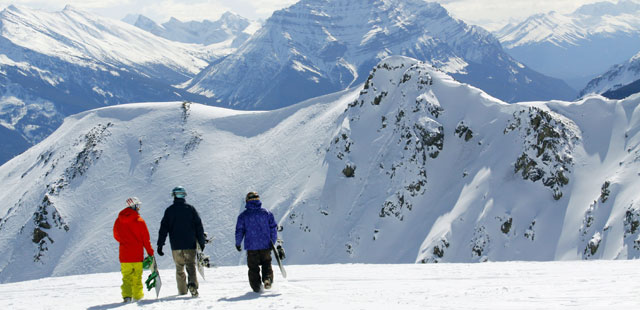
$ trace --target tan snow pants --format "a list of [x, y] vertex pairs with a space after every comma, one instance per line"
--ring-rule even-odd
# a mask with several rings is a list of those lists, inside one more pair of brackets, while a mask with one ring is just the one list
[[[178, 291], [179, 295], [187, 294], [188, 290], [187, 283], [194, 283], [197, 290], [198, 284], [196, 266], [196, 249], [191, 249], [189, 250], [173, 250], [172, 254], [176, 267], [176, 279]], [[187, 273], [185, 276], [185, 266]], [[187, 282], [187, 274], [188, 276], [188, 282]]]

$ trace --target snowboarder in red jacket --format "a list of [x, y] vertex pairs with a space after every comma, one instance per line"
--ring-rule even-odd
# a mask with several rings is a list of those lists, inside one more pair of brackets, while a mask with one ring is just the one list
[[149, 256], [153, 256], [154, 252], [150, 242], [150, 236], [145, 222], [140, 215], [139, 212], [142, 202], [136, 197], [132, 197], [126, 200], [127, 207], [120, 212], [113, 226], [113, 233], [114, 237], [119, 243], [119, 258], [121, 266], [122, 279], [123, 283], [121, 287], [122, 296], [125, 302], [142, 299], [144, 295], [142, 283], [142, 279], [144, 248]]

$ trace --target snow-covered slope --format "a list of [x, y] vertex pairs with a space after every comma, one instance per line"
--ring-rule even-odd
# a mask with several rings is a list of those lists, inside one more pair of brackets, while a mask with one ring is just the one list
[[[507, 104], [414, 59], [393, 56], [376, 65], [365, 84], [354, 89], [320, 97], [283, 109], [266, 112], [242, 112], [189, 103], [144, 103], [102, 108], [68, 117], [60, 128], [46, 140], [0, 167], [0, 219], [0, 282], [10, 282], [46, 276], [115, 271], [117, 246], [111, 235], [112, 224], [128, 196], [139, 196], [143, 202], [142, 213], [149, 227], [154, 245], [163, 211], [170, 203], [170, 189], [177, 185], [186, 186], [189, 201], [199, 210], [206, 230], [216, 239], [207, 249], [215, 261], [226, 266], [238, 264], [233, 237], [236, 217], [243, 208], [243, 197], [249, 190], [259, 191], [265, 206], [273, 211], [280, 226], [290, 264], [365, 262], [369, 263], [466, 262], [518, 260], [626, 259], [640, 257], [640, 206], [636, 204], [640, 150], [640, 95], [619, 101], [594, 96], [574, 103], [557, 101]], [[170, 265], [170, 258], [164, 257], [160, 263]]]
[[515, 61], [503, 51], [497, 39], [483, 29], [468, 25], [454, 18], [440, 5], [419, 0], [354, 0], [303, 0], [288, 8], [277, 11], [266, 21], [264, 26], [234, 54], [212, 65], [202, 72], [186, 87], [191, 92], [210, 96], [231, 107], [243, 109], [271, 109], [286, 106], [305, 99], [351, 87], [366, 80], [371, 67], [384, 57], [391, 55], [404, 55], [427, 61], [451, 74], [457, 79], [471, 84], [507, 101], [559, 98], [572, 98], [575, 94], [564, 82], [544, 76]]
[[[226, 267], [206, 270], [207, 281], [200, 280], [199, 297], [177, 296], [174, 272], [171, 261], [161, 271], [163, 285], [157, 300], [154, 291], [146, 292], [144, 300], [131, 304], [122, 304], [120, 296], [121, 274], [116, 272], [42, 279], [17, 283], [0, 284], [0, 308], [13, 310], [54, 309], [146, 309], [150, 310], [167, 309], [347, 309], [470, 309], [579, 309], [583, 310], [620, 309], [634, 309], [638, 306], [637, 261], [599, 261], [595, 262], [564, 262], [542, 263], [520, 262], [476, 264], [390, 265], [363, 265], [359, 264], [333, 265], [287, 266], [288, 278], [283, 280], [276, 270], [273, 289], [256, 294], [250, 291], [246, 277], [246, 266]], [[149, 274], [145, 270], [143, 279]]]
[[[9, 6], [2, 13], [2, 37], [16, 45], [47, 56], [55, 57], [67, 62], [87, 66], [94, 65], [97, 61], [114, 66], [134, 67], [132, 69], [146, 70], [146, 74], [161, 74], [150, 70], [155, 69], [149, 64], [155, 64], [188, 76], [199, 72], [207, 63], [199, 57], [197, 51], [190, 47], [173, 43], [151, 35], [124, 23], [102, 17], [67, 6], [63, 11], [52, 13], [13, 6]], [[176, 79], [175, 75], [172, 80]]]
[[201, 22], [194, 21], [184, 22], [174, 18], [160, 25], [143, 15], [132, 16], [128, 16], [123, 20], [137, 27], [150, 32], [156, 35], [173, 41], [198, 44], [209, 45], [219, 43], [223, 43], [230, 48], [236, 48], [249, 38], [259, 27], [259, 23], [251, 21], [241, 16], [230, 12], [226, 12], [221, 16], [219, 20], [213, 21], [205, 20]]
[[[199, 46], [178, 43], [163, 39], [122, 22], [100, 17], [68, 6], [62, 11], [52, 13], [13, 6], [9, 6], [0, 13], [0, 124], [29, 143], [38, 142], [57, 128], [64, 116], [89, 109], [108, 105], [139, 101], [179, 100], [183, 98], [206, 101], [205, 97], [196, 97], [170, 85], [181, 83], [192, 77], [208, 64], [207, 60], [212, 56], [211, 52]], [[18, 142], [5, 145], [3, 140], [3, 148], [12, 150], [11, 154], [15, 155], [25, 150]], [[13, 156], [0, 157], [1, 164]]]
[[[429, 262], [461, 262], [495, 260], [539, 260], [637, 257], [639, 247], [634, 244], [639, 232], [628, 224], [637, 220], [638, 208], [634, 203], [637, 178], [636, 173], [638, 114], [633, 112], [640, 101], [639, 97], [621, 102], [592, 98], [573, 103], [557, 102], [506, 105], [473, 88], [465, 87], [441, 73], [403, 59], [391, 59], [377, 67], [360, 96], [348, 109], [340, 130], [332, 142], [328, 159], [330, 171], [342, 171], [347, 178], [329, 175], [318, 204], [329, 216], [354, 220], [344, 244], [334, 244], [331, 253], [346, 251], [345, 258], [375, 262], [394, 261], [415, 255], [414, 248], [419, 248], [416, 261]], [[341, 221], [326, 221], [321, 225], [327, 233], [321, 240], [335, 240], [340, 234]], [[371, 249], [391, 249], [372, 253]]]
[[582, 89], [590, 79], [605, 71], [613, 65], [627, 60], [640, 49], [640, 2], [636, 0], [621, 0], [616, 3], [608, 2], [601, 2], [584, 5], [571, 14], [562, 14], [555, 12], [533, 15], [522, 22], [508, 25], [495, 33], [506, 50], [518, 60], [545, 74], [567, 80], [575, 89]]
[[593, 93], [602, 94], [606, 97], [611, 98], [620, 99], [636, 93], [640, 92], [640, 52], [625, 63], [619, 64], [614, 66], [608, 71], [594, 80], [590, 81], [586, 87], [581, 91], [580, 96]]

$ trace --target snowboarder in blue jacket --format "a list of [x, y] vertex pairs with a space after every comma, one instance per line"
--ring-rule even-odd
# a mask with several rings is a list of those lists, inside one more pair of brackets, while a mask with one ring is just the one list
[[[249, 269], [248, 274], [250, 285], [254, 292], [259, 292], [263, 283], [265, 289], [270, 289], [273, 282], [273, 272], [271, 264], [271, 245], [277, 241], [277, 226], [273, 214], [269, 211], [262, 207], [259, 195], [255, 192], [249, 192], [245, 199], [246, 203], [245, 210], [238, 216], [235, 233], [236, 247], [238, 251], [242, 250], [241, 244], [244, 238], [244, 247], [247, 252], [247, 264]], [[262, 277], [260, 274], [260, 267], [262, 267]]]

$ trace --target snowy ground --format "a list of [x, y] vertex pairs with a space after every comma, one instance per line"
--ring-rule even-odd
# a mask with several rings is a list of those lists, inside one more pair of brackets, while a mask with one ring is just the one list
[[523, 262], [464, 264], [390, 265], [309, 265], [287, 266], [288, 280], [282, 279], [276, 267], [274, 288], [262, 293], [252, 293], [248, 285], [245, 266], [223, 267], [207, 270], [207, 281], [200, 281], [200, 298], [177, 296], [173, 269], [161, 270], [163, 285], [159, 298], [155, 299], [155, 292], [147, 292], [145, 298], [136, 304], [121, 304], [119, 292], [120, 273], [109, 273], [51, 278], [0, 285], [0, 309], [151, 309], [421, 309], [638, 309], [640, 305], [640, 270], [637, 259], [616, 261]]

